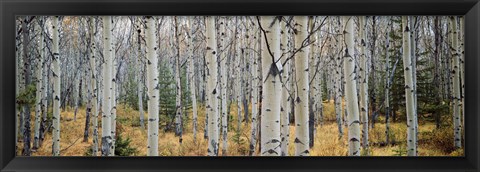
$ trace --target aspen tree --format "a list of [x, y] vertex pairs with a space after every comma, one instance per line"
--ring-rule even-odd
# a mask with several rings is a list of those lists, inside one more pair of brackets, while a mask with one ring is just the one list
[[[309, 101], [308, 108], [309, 106], [308, 119], [308, 124], [309, 138], [308, 140], [310, 149], [314, 146], [314, 141], [316, 129], [316, 125], [317, 121], [316, 122], [317, 106], [318, 104], [316, 96], [318, 92], [318, 87], [315, 82], [316, 74], [316, 65], [318, 61], [318, 58], [315, 58], [316, 46], [317, 43], [313, 35], [314, 27], [314, 17], [309, 15], [308, 20], [308, 31], [309, 47], [309, 51], [306, 58], [309, 58], [308, 69], [309, 76], [307, 79], [309, 89], [308, 96]], [[312, 86], [310, 81], [314, 81], [313, 82]]]
[[95, 156], [99, 155], [98, 154], [98, 114], [97, 110], [98, 106], [97, 99], [97, 87], [96, 66], [96, 53], [95, 34], [96, 36], [95, 27], [96, 27], [95, 23], [95, 19], [94, 17], [90, 17], [90, 23], [89, 21], [90, 31], [90, 60], [91, 78], [90, 85], [92, 92], [91, 91], [92, 96], [91, 99], [92, 103], [93, 125], [93, 139], [92, 154]]
[[39, 137], [40, 139], [39, 133], [40, 135], [40, 127], [42, 111], [42, 99], [44, 88], [42, 83], [44, 58], [44, 50], [43, 33], [43, 29], [40, 27], [43, 27], [43, 17], [39, 16], [38, 17], [38, 22], [39, 23], [35, 24], [36, 30], [36, 32], [37, 30], [39, 35], [37, 39], [39, 52], [37, 59], [36, 73], [36, 77], [37, 81], [36, 86], [37, 92], [36, 90], [35, 116], [34, 135], [34, 139], [33, 148], [31, 149], [35, 149], [39, 148], [40, 144]]
[[339, 41], [340, 39], [340, 34], [341, 36], [340, 29], [341, 21], [338, 17], [337, 20], [337, 24], [335, 24], [334, 29], [335, 33], [337, 33], [334, 44], [334, 52], [338, 55], [334, 55], [335, 67], [335, 79], [334, 84], [335, 98], [334, 103], [335, 101], [335, 110], [336, 118], [338, 129], [339, 134], [338, 132], [339, 139], [343, 137], [342, 114], [342, 101], [341, 96], [342, 98], [341, 77], [341, 60], [342, 62], [341, 56], [339, 52], [340, 52], [342, 48], [341, 46], [339, 47], [341, 41]]
[[111, 27], [112, 20], [111, 16], [103, 16], [103, 30], [104, 46], [103, 50], [104, 62], [102, 65], [103, 85], [102, 122], [102, 137], [101, 150], [102, 156], [110, 156], [110, 149], [112, 145], [112, 140], [111, 129], [112, 125], [111, 120], [111, 110], [112, 99], [111, 95], [112, 83], [112, 70], [113, 62], [112, 51], [114, 51], [111, 43], [112, 35], [111, 31], [112, 25]]
[[180, 76], [181, 72], [180, 67], [180, 41], [179, 37], [181, 33], [179, 31], [179, 22], [176, 15], [174, 19], [176, 43], [177, 44], [176, 49], [175, 67], [176, 91], [176, 108], [175, 113], [176, 111], [175, 118], [175, 135], [180, 137], [179, 138], [179, 143], [182, 143], [182, 97], [181, 80]]
[[190, 93], [192, 102], [192, 106], [193, 126], [193, 140], [195, 144], [196, 142], [197, 128], [197, 105], [196, 90], [196, 86], [195, 88], [196, 82], [194, 81], [195, 77], [195, 69], [193, 51], [194, 46], [193, 37], [194, 29], [192, 19], [194, 17], [188, 17], [187, 22], [187, 26], [188, 25], [190, 29], [188, 33], [188, 46], [187, 44], [188, 50], [188, 54], [189, 70], [188, 74], [189, 74], [188, 78], [193, 81], [189, 82], [190, 86]]
[[156, 26], [157, 22], [153, 16], [147, 16], [145, 21], [146, 25], [145, 30], [146, 34], [146, 38], [147, 70], [147, 78], [148, 102], [148, 135], [147, 156], [158, 156], [158, 134], [159, 106], [159, 99], [158, 76], [158, 72], [157, 68], [158, 64], [157, 49], [157, 39]]
[[407, 156], [416, 156], [417, 152], [416, 144], [417, 140], [416, 135], [416, 117], [414, 105], [414, 90], [412, 72], [412, 66], [410, 48], [410, 31], [409, 24], [407, 16], [402, 16], [403, 42], [403, 62], [404, 68], [406, 100], [407, 125]]
[[262, 34], [262, 42], [261, 57], [263, 82], [262, 93], [262, 100], [260, 132], [261, 154], [263, 156], [281, 156], [280, 141], [280, 111], [281, 85], [280, 78], [281, 66], [277, 62], [280, 56], [280, 31], [279, 20], [273, 16], [263, 16], [258, 18], [260, 27]]
[[309, 104], [309, 86], [308, 59], [309, 47], [307, 46], [302, 48], [304, 42], [308, 42], [308, 20], [307, 16], [294, 16], [295, 26], [295, 51], [299, 51], [295, 55], [296, 94], [294, 99], [295, 105], [295, 138], [294, 142], [295, 146], [295, 156], [309, 156], [309, 132], [308, 128], [309, 124], [309, 118], [308, 120], [309, 110], [308, 106]]
[[367, 68], [368, 58], [365, 53], [366, 45], [366, 23], [367, 19], [366, 16], [360, 16], [359, 19], [360, 27], [359, 32], [360, 30], [360, 66], [359, 70], [360, 70], [358, 79], [360, 79], [360, 92], [359, 96], [360, 100], [360, 115], [362, 118], [362, 128], [363, 126], [362, 135], [362, 145], [364, 150], [368, 150], [369, 146], [368, 135], [368, 131], [369, 127], [368, 122], [368, 115], [369, 117], [368, 110], [368, 83]]
[[[32, 19], [31, 19], [27, 16], [26, 15], [22, 23], [23, 47], [23, 59], [24, 69], [23, 78], [26, 90], [30, 89], [31, 79], [32, 72], [31, 71], [30, 66], [32, 66], [28, 51], [28, 46], [30, 43], [30, 32], [28, 26]], [[31, 154], [31, 133], [30, 124], [31, 114], [30, 107], [31, 109], [29, 102], [24, 102], [23, 105], [23, 128], [21, 131], [23, 134], [23, 144], [22, 155], [26, 156], [30, 156]]]
[[[112, 26], [110, 34], [111, 33], [112, 35], [110, 41], [111, 46], [112, 50], [111, 53], [111, 57], [113, 62], [113, 66], [111, 68], [112, 73], [111, 86], [111, 90], [110, 88], [111, 94], [111, 109], [110, 111], [111, 115], [110, 119], [111, 125], [111, 131], [110, 129], [111, 135], [112, 143], [110, 146], [109, 156], [114, 156], [115, 149], [116, 135], [116, 101], [117, 93], [116, 95], [117, 85], [117, 63], [118, 59], [116, 57], [116, 52], [115, 54], [116, 49], [114, 41], [113, 32], [114, 34], [114, 29]], [[112, 25], [113, 27], [113, 17], [112, 19]]]
[[142, 34], [144, 34], [141, 29], [141, 21], [139, 18], [136, 22], [137, 40], [138, 44], [137, 47], [138, 54], [136, 60], [137, 65], [136, 66], [138, 70], [137, 73], [137, 89], [138, 103], [139, 115], [140, 125], [143, 131], [144, 127], [145, 129], [144, 114], [143, 102], [144, 86], [143, 82], [144, 74], [143, 76], [145, 66], [141, 58], [142, 51], [141, 44], [141, 38]]
[[348, 134], [348, 143], [349, 147], [348, 156], [360, 156], [360, 127], [359, 114], [356, 79], [355, 64], [356, 59], [354, 55], [354, 25], [353, 17], [349, 16], [341, 16], [344, 24], [344, 39], [346, 47], [343, 60], [344, 64], [345, 86], [345, 94], [346, 104], [348, 114], [347, 118]]
[[227, 97], [227, 67], [226, 63], [227, 59], [226, 52], [226, 39], [227, 37], [225, 31], [226, 33], [226, 24], [227, 20], [225, 16], [221, 17], [220, 18], [219, 24], [220, 40], [220, 45], [219, 49], [223, 52], [219, 54], [220, 60], [220, 76], [221, 90], [220, 88], [221, 96], [221, 117], [222, 123], [221, 121], [222, 129], [222, 156], [226, 156], [227, 152], [228, 142], [227, 138], [228, 130], [228, 126]]
[[60, 156], [60, 106], [61, 102], [60, 95], [60, 78], [61, 74], [60, 70], [59, 41], [59, 17], [55, 16], [52, 21], [53, 39], [53, 75], [54, 81], [53, 79], [54, 84], [53, 93], [53, 115], [52, 122], [53, 120], [52, 131], [52, 152], [53, 156]]
[[461, 126], [465, 126], [465, 104], [464, 100], [465, 86], [464, 77], [465, 79], [465, 70], [464, 66], [465, 58], [465, 52], [464, 47], [465, 49], [464, 41], [465, 43], [464, 30], [464, 23], [465, 21], [463, 16], [459, 16], [460, 23], [459, 30], [460, 51], [459, 64], [460, 73], [459, 73], [461, 80], [460, 79], [461, 96], [461, 101], [462, 117]]
[[460, 82], [460, 73], [461, 73], [459, 65], [460, 52], [458, 42], [458, 37], [457, 16], [450, 16], [449, 19], [450, 29], [452, 30], [451, 41], [451, 47], [453, 63], [453, 68], [451, 69], [451, 73], [453, 76], [453, 96], [452, 94], [453, 102], [453, 108], [454, 140], [454, 144], [455, 148], [461, 148], [462, 146], [461, 128], [460, 109], [461, 105]]
[[206, 24], [206, 38], [207, 44], [205, 61], [206, 59], [206, 73], [207, 87], [206, 91], [208, 98], [207, 102], [206, 113], [208, 116], [208, 156], [218, 156], [218, 135], [219, 131], [218, 130], [218, 101], [217, 97], [218, 95], [217, 91], [218, 83], [218, 67], [216, 54], [217, 52], [217, 45], [215, 33], [215, 16], [207, 16], [205, 26]]
[[[252, 97], [253, 95], [252, 102], [252, 116], [251, 131], [250, 146], [249, 155], [251, 156], [254, 154], [257, 141], [258, 126], [259, 108], [260, 107], [259, 102], [259, 97], [258, 97], [260, 93], [259, 91], [260, 81], [259, 73], [261, 72], [259, 64], [260, 60], [260, 55], [258, 55], [254, 53], [252, 53], [252, 59], [253, 63], [252, 70]], [[255, 48], [257, 51], [261, 51], [261, 31], [257, 31], [259, 33], [252, 36], [256, 46]], [[253, 27], [256, 27], [255, 22], [252, 22]]]
[[[390, 45], [389, 36], [390, 31], [388, 29], [385, 35], [386, 37], [386, 48], [385, 52], [386, 60], [386, 76], [385, 95], [385, 117], [386, 128], [385, 130], [386, 142], [387, 146], [389, 144], [390, 128], [390, 123], [389, 119], [390, 115], [390, 72], [390, 64], [389, 49]], [[393, 26], [391, 26], [391, 21], [390, 23], [389, 21], [389, 27], [390, 25], [392, 29], [390, 30], [393, 31]]]
[[290, 123], [289, 119], [290, 111], [291, 113], [290, 106], [291, 105], [290, 100], [291, 98], [289, 93], [290, 87], [290, 73], [289, 69], [290, 61], [291, 60], [287, 61], [288, 56], [289, 58], [289, 53], [288, 53], [290, 49], [289, 44], [290, 38], [290, 31], [287, 27], [287, 22], [281, 22], [281, 50], [284, 55], [281, 60], [282, 60], [282, 64], [286, 63], [282, 73], [281, 72], [283, 90], [282, 88], [281, 109], [281, 120], [280, 118], [281, 126], [281, 156], [288, 156], [289, 134], [290, 136], [289, 123]]

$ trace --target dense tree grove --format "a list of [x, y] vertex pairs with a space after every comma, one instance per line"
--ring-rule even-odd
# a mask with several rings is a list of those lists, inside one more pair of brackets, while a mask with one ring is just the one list
[[306, 156], [329, 155], [344, 156], [405, 155], [409, 156], [428, 155], [463, 155], [464, 135], [464, 18], [460, 16], [22, 16], [17, 18], [16, 47], [17, 122], [16, 137], [18, 155], [39, 155], [63, 156], [68, 155], [116, 156], [141, 155], [153, 156], [170, 155], [200, 155], [217, 156], [238, 155], [261, 156]]

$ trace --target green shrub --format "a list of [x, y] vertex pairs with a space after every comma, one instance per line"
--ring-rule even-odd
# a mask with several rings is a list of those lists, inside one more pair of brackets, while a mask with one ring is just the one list
[[125, 140], [121, 135], [117, 135], [117, 138], [115, 142], [115, 153], [113, 153], [117, 156], [129, 156], [136, 155], [138, 152], [137, 148], [133, 147], [130, 146], [131, 140], [128, 136]]

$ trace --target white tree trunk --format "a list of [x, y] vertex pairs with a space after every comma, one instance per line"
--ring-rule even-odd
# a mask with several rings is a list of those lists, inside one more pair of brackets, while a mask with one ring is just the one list
[[360, 156], [360, 128], [359, 113], [356, 81], [355, 64], [356, 60], [354, 54], [354, 22], [353, 17], [349, 16], [342, 16], [342, 19], [345, 26], [344, 29], [344, 35], [346, 47], [343, 60], [344, 64], [345, 86], [345, 97], [347, 106], [347, 110], [348, 116], [347, 115], [348, 131], [348, 143], [349, 147], [348, 156]]
[[141, 57], [142, 53], [141, 44], [141, 38], [142, 34], [145, 35], [142, 31], [141, 25], [141, 21], [142, 20], [138, 19], [135, 26], [137, 31], [137, 43], [138, 41], [137, 49], [138, 53], [136, 59], [137, 74], [136, 78], [137, 84], [138, 107], [139, 111], [139, 115], [140, 125], [143, 131], [144, 127], [145, 129], [144, 114], [143, 102], [144, 86], [144, 70], [145, 66], [143, 62]]
[[60, 70], [59, 39], [59, 17], [55, 16], [52, 21], [53, 35], [53, 54], [54, 58], [53, 63], [53, 75], [54, 79], [53, 98], [53, 111], [52, 140], [52, 150], [53, 156], [60, 156], [60, 106], [61, 102], [60, 93], [60, 78], [61, 74]]
[[93, 141], [92, 154], [95, 156], [99, 155], [98, 154], [98, 125], [97, 98], [97, 87], [96, 66], [96, 54], [95, 33], [95, 19], [94, 17], [90, 17], [90, 48], [90, 59], [91, 79], [90, 86], [92, 91], [92, 95], [91, 99], [92, 103], [93, 125]]
[[262, 94], [261, 123], [261, 135], [261, 156], [281, 156], [281, 151], [280, 144], [281, 140], [280, 135], [280, 112], [281, 86], [280, 77], [281, 65], [275, 64], [278, 60], [280, 56], [280, 29], [279, 22], [275, 16], [263, 16], [259, 18], [262, 35], [262, 42], [261, 59], [262, 67], [263, 85], [262, 89], [263, 95]]
[[309, 62], [308, 56], [310, 47], [307, 46], [301, 49], [300, 49], [307, 38], [308, 34], [308, 16], [295, 16], [294, 18], [296, 30], [295, 35], [295, 51], [299, 50], [295, 55], [295, 66], [296, 84], [295, 109], [295, 138], [294, 142], [295, 146], [295, 156], [309, 156], [309, 108], [309, 77], [308, 66]]
[[465, 59], [464, 52], [465, 54], [464, 49], [465, 48], [464, 43], [465, 39], [464, 34], [464, 21], [465, 21], [463, 16], [460, 16], [459, 18], [460, 22], [459, 31], [460, 51], [459, 64], [460, 72], [459, 74], [461, 78], [460, 84], [461, 86], [461, 94], [462, 118], [461, 125], [462, 127], [465, 126], [465, 110], [464, 106], [465, 104], [464, 100], [465, 86], [464, 77], [465, 79], [464, 57]]
[[359, 96], [360, 100], [360, 115], [362, 118], [362, 128], [363, 126], [362, 135], [362, 145], [364, 150], [367, 151], [369, 147], [368, 134], [369, 125], [368, 124], [368, 104], [369, 106], [368, 99], [368, 83], [367, 64], [369, 60], [365, 53], [366, 43], [366, 20], [367, 20], [366, 16], [361, 16], [359, 17], [360, 29], [360, 40], [361, 38], [360, 47], [360, 70], [359, 74], [360, 92]]
[[[255, 54], [257, 53], [252, 53], [252, 57], [251, 57], [253, 62], [252, 69], [252, 118], [251, 129], [250, 148], [249, 155], [251, 156], [255, 153], [255, 149], [257, 141], [258, 125], [258, 118], [259, 106], [260, 106], [258, 101], [259, 99], [258, 97], [260, 93], [259, 90], [260, 81], [259, 72], [260, 74], [259, 59], [260, 55]], [[261, 49], [261, 41], [260, 41], [262, 33], [258, 32], [258, 34], [252, 35], [251, 36], [256, 45], [255, 49], [258, 51], [262, 50]], [[257, 27], [256, 26], [254, 22], [252, 23], [253, 27]]]
[[221, 121], [222, 129], [222, 154], [224, 157], [227, 153], [228, 143], [227, 135], [228, 131], [228, 125], [227, 98], [227, 67], [226, 63], [227, 59], [226, 52], [227, 54], [226, 47], [226, 41], [227, 37], [225, 31], [226, 33], [226, 27], [225, 27], [227, 20], [225, 16], [220, 18], [219, 26], [220, 38], [220, 45], [219, 50], [223, 51], [220, 55], [220, 73], [221, 73], [220, 77], [221, 89], [220, 88], [221, 94], [221, 115], [222, 123]]
[[218, 156], [218, 135], [219, 131], [218, 124], [219, 124], [218, 117], [218, 93], [217, 89], [218, 85], [218, 77], [217, 79], [218, 71], [218, 67], [216, 54], [217, 52], [217, 46], [215, 32], [215, 16], [206, 16], [206, 37], [207, 41], [206, 56], [206, 74], [207, 86], [206, 93], [208, 97], [206, 113], [208, 116], [208, 152], [208, 156]]
[[342, 101], [341, 74], [341, 53], [337, 53], [343, 48], [339, 47], [341, 41], [339, 41], [341, 33], [339, 27], [340, 29], [340, 19], [338, 19], [337, 23], [339, 23], [335, 25], [335, 33], [337, 33], [334, 46], [336, 54], [338, 54], [339, 55], [334, 55], [335, 61], [335, 78], [334, 82], [335, 100], [334, 99], [335, 105], [335, 111], [338, 130], [338, 134], [339, 138], [343, 138], [343, 129], [342, 122], [343, 124], [342, 115]]
[[148, 102], [148, 133], [147, 156], [158, 156], [158, 148], [159, 112], [159, 99], [158, 76], [158, 72], [157, 68], [158, 64], [157, 49], [157, 39], [156, 27], [157, 23], [154, 17], [150, 16], [147, 16], [146, 25], [145, 30], [146, 34], [147, 72], [147, 78]]
[[[289, 93], [290, 89], [290, 65], [291, 61], [285, 61], [290, 55], [289, 51], [290, 49], [289, 45], [290, 39], [290, 29], [287, 28], [287, 23], [282, 21], [281, 30], [282, 28], [281, 35], [282, 35], [281, 40], [281, 50], [284, 55], [282, 58], [282, 63], [286, 63], [281, 74], [282, 80], [282, 84], [283, 90], [282, 88], [281, 103], [281, 120], [280, 118], [281, 126], [281, 156], [288, 156], [289, 136], [290, 136], [289, 123], [290, 123], [289, 116], [291, 113], [291, 98]], [[254, 92], [255, 94], [258, 92]]]
[[180, 36], [181, 36], [178, 27], [179, 29], [179, 23], [177, 17], [177, 16], [174, 17], [175, 23], [175, 27], [176, 45], [177, 43], [176, 52], [175, 65], [176, 93], [176, 108], [175, 113], [176, 111], [175, 120], [175, 125], [176, 133], [175, 131], [176, 136], [179, 136], [179, 143], [182, 143], [182, 114], [183, 116], [182, 109], [182, 97], [181, 80], [180, 75], [181, 77], [180, 62]]
[[111, 16], [103, 16], [103, 28], [104, 48], [103, 50], [104, 62], [102, 66], [103, 84], [103, 99], [102, 108], [103, 106], [102, 113], [102, 139], [101, 148], [102, 156], [106, 156], [110, 155], [110, 147], [112, 146], [111, 127], [112, 127], [111, 120], [111, 107], [112, 99], [111, 95], [112, 83], [112, 68], [113, 64], [112, 63], [113, 59], [111, 51], [114, 51], [111, 43], [112, 35], [111, 31], [112, 25], [112, 20]]
[[43, 75], [44, 53], [43, 31], [44, 30], [40, 27], [43, 27], [43, 17], [38, 15], [39, 19], [39, 20], [37, 24], [35, 25], [36, 29], [39, 33], [38, 40], [36, 41], [40, 44], [38, 45], [39, 51], [39, 53], [36, 70], [36, 76], [37, 80], [36, 89], [37, 89], [36, 96], [35, 118], [34, 133], [34, 138], [33, 149], [35, 149], [39, 148], [39, 146], [40, 140], [39, 142], [40, 134], [40, 126], [42, 111], [42, 100], [44, 89], [42, 79], [43, 79]]
[[460, 109], [461, 105], [460, 82], [460, 63], [459, 65], [460, 52], [458, 42], [458, 36], [457, 17], [453, 16], [449, 17], [450, 26], [452, 31], [451, 40], [451, 46], [453, 63], [453, 67], [451, 73], [453, 76], [453, 93], [452, 97], [453, 101], [453, 108], [454, 140], [454, 144], [455, 148], [462, 148], [462, 136]]
[[192, 19], [194, 17], [188, 17], [188, 18], [187, 22], [190, 29], [188, 36], [188, 58], [189, 66], [188, 77], [190, 81], [191, 79], [190, 86], [190, 92], [192, 104], [193, 127], [193, 140], [195, 144], [196, 142], [197, 128], [197, 101], [196, 94], [195, 69], [193, 52], [194, 44], [193, 39], [193, 35], [194, 29]]
[[[110, 147], [109, 156], [114, 156], [115, 149], [116, 135], [116, 98], [117, 93], [116, 92], [117, 88], [116, 79], [117, 81], [116, 75], [117, 77], [117, 60], [115, 56], [115, 49], [116, 49], [113, 42], [113, 36], [111, 40], [112, 44], [112, 54], [113, 66], [111, 67], [112, 73], [112, 78], [111, 83], [112, 81], [111, 90], [111, 112], [111, 132], [112, 144]], [[112, 34], [113, 32], [113, 27], [112, 29]]]
[[406, 100], [407, 125], [407, 156], [416, 156], [417, 152], [416, 143], [417, 142], [416, 135], [416, 117], [414, 105], [414, 91], [412, 67], [411, 57], [410, 42], [410, 34], [408, 18], [407, 16], [402, 16], [403, 41], [403, 62], [404, 68]]

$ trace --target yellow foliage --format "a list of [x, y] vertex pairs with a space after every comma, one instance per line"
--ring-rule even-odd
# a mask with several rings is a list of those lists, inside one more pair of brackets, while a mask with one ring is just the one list
[[[188, 121], [185, 125], [182, 144], [179, 143], [179, 138], [175, 136], [173, 132], [159, 131], [159, 156], [207, 156], [207, 142], [204, 138], [205, 116], [205, 107], [199, 105], [198, 109], [197, 138], [196, 142], [193, 141], [193, 134], [192, 115], [191, 110], [187, 110]], [[311, 156], [343, 156], [347, 155], [348, 147], [348, 128], [342, 126], [344, 130], [344, 134], [342, 138], [338, 138], [338, 131], [335, 116], [335, 111], [333, 101], [324, 101], [324, 124], [317, 126], [314, 143], [314, 147], [310, 150]], [[62, 156], [83, 156], [92, 144], [92, 124], [90, 130], [90, 136], [88, 142], [82, 142], [85, 124], [85, 108], [81, 107], [78, 111], [76, 121], [73, 120], [73, 109], [67, 108], [65, 112], [61, 112], [61, 137], [60, 144]], [[463, 156], [463, 149], [457, 150], [453, 149], [453, 127], [446, 127], [436, 130], [434, 124], [422, 121], [419, 126], [418, 143], [418, 156]], [[399, 150], [405, 147], [406, 143], [406, 124], [402, 123], [390, 123], [390, 138], [391, 144], [385, 146], [385, 123], [378, 121], [374, 128], [370, 128], [369, 133], [370, 150], [368, 152], [370, 156], [395, 156], [395, 150]], [[136, 148], [138, 152], [137, 156], [145, 156], [147, 151], [147, 131], [139, 126], [132, 123], [139, 118], [139, 112], [134, 110], [130, 107], [122, 105], [117, 105], [117, 125], [121, 134], [124, 138], [131, 138], [130, 146]], [[228, 147], [227, 152], [228, 156], [247, 156], [249, 151], [250, 133], [251, 121], [247, 124], [243, 121], [240, 132], [236, 134], [237, 123], [237, 108], [236, 103], [232, 103], [230, 111], [233, 121], [228, 124], [232, 125], [228, 133]], [[32, 156], [50, 156], [52, 140], [50, 132], [46, 134], [44, 143]], [[295, 127], [291, 124], [290, 129], [289, 155], [293, 155], [295, 147], [293, 143], [295, 134]], [[99, 116], [99, 137], [101, 137], [101, 120]], [[222, 141], [220, 136], [220, 144], [219, 151], [221, 156]], [[236, 140], [232, 138], [236, 135], [240, 138]], [[258, 155], [258, 146], [255, 154]], [[19, 151], [22, 145], [19, 145]], [[236, 142], [240, 139], [240, 143]]]

